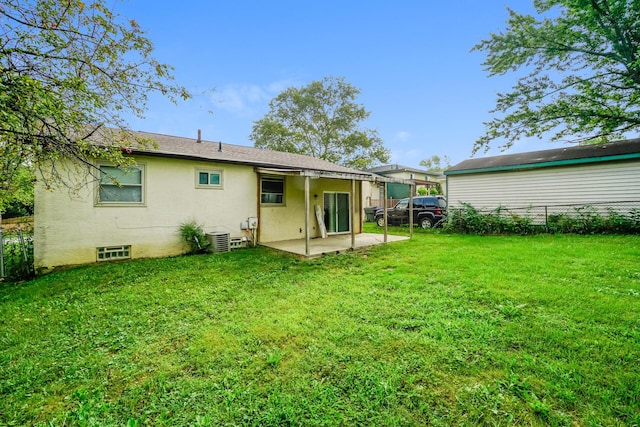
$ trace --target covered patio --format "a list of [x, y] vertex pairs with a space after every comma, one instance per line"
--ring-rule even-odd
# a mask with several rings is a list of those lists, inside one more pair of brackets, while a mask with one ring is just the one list
[[[258, 221], [261, 226], [259, 230], [258, 244], [276, 249], [309, 257], [313, 257], [328, 253], [335, 253], [395, 241], [408, 239], [412, 237], [413, 231], [412, 215], [410, 215], [410, 237], [388, 236], [387, 231], [387, 212], [386, 208], [387, 184], [391, 182], [409, 185], [411, 194], [415, 194], [415, 186], [412, 180], [384, 177], [369, 173], [339, 172], [304, 169], [256, 168], [257, 175], [295, 177], [303, 178], [302, 192], [304, 219], [304, 227], [298, 228], [305, 238], [280, 240], [272, 238], [262, 240], [261, 228], [264, 223], [261, 202], [259, 197], [259, 216]], [[348, 211], [347, 221], [340, 223], [343, 229], [326, 227], [322, 209], [319, 204], [312, 203], [311, 182], [322, 178], [350, 183], [349, 190], [343, 189], [341, 194], [348, 196], [346, 209], [341, 212]], [[385, 203], [383, 207], [384, 211], [385, 225], [382, 230], [384, 234], [370, 234], [362, 233], [362, 194], [361, 185], [363, 181], [373, 182], [382, 185]], [[317, 223], [321, 237], [312, 236], [312, 228], [315, 229], [314, 219]], [[317, 200], [318, 194], [313, 194], [313, 198]], [[410, 212], [413, 206], [410, 202], [409, 206]], [[281, 212], [278, 217], [283, 217]], [[314, 230], [313, 234], [319, 233]]]
[[[318, 238], [310, 239], [308, 243], [308, 250], [306, 238], [300, 239], [263, 243], [260, 245], [310, 258], [321, 256], [325, 254], [339, 253], [347, 251], [381, 244], [385, 243], [385, 234], [360, 233], [353, 236], [353, 240], [351, 234], [331, 235], [324, 238]], [[410, 238], [404, 236], [386, 235], [386, 243], [407, 240]]]

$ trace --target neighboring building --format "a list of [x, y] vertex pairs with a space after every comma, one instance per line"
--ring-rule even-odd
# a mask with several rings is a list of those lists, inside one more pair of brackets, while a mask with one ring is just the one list
[[574, 206], [589, 205], [610, 206], [614, 204], [640, 208], [640, 138], [597, 145], [587, 145], [465, 160], [445, 171], [447, 179], [447, 199], [450, 207], [456, 208], [464, 202], [481, 209], [493, 209], [500, 206], [510, 208], [547, 207], [546, 213], [565, 212]]
[[307, 156], [156, 134], [136, 132], [137, 137], [147, 138], [157, 144], [156, 148], [134, 149], [131, 153], [138, 165], [126, 173], [104, 162], [96, 161], [101, 176], [100, 180], [78, 175], [85, 185], [78, 194], [71, 194], [65, 189], [47, 190], [36, 184], [35, 205], [35, 266], [41, 272], [57, 266], [79, 264], [111, 259], [172, 256], [186, 252], [187, 247], [179, 238], [177, 231], [181, 223], [193, 219], [202, 224], [207, 233], [227, 234], [236, 241], [269, 242], [316, 237], [322, 235], [315, 209], [323, 219], [328, 234], [362, 233], [362, 183], [392, 181], [368, 172], [359, 171]]
[[[443, 188], [445, 179], [443, 173], [417, 169], [396, 164], [373, 167], [367, 171], [369, 172], [386, 177], [412, 181], [417, 189], [421, 187], [426, 188], [429, 192], [432, 188], [436, 188], [439, 182]], [[387, 197], [394, 200], [409, 197], [410, 189], [410, 185], [399, 183], [389, 183], [387, 186]], [[381, 205], [380, 201], [383, 198], [381, 186], [369, 186], [365, 184], [364, 188], [365, 204], [371, 206]]]

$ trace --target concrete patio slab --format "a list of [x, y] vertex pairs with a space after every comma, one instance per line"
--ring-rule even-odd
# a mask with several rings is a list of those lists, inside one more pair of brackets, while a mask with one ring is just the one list
[[[310, 253], [309, 257], [317, 257], [325, 254], [345, 252], [351, 249], [351, 234], [333, 235], [323, 238], [310, 239]], [[283, 241], [266, 243], [261, 243], [262, 246], [268, 247], [298, 255], [305, 256], [305, 239], [296, 239]], [[355, 235], [355, 249], [382, 244], [384, 243], [384, 234], [375, 234], [364, 233]], [[387, 243], [399, 241], [408, 240], [408, 237], [403, 236], [387, 235]]]

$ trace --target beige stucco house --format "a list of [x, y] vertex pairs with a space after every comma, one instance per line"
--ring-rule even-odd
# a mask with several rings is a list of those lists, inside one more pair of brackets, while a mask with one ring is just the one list
[[126, 258], [160, 257], [181, 254], [188, 249], [177, 233], [181, 223], [193, 219], [202, 225], [206, 233], [228, 237], [232, 244], [263, 243], [294, 239], [309, 240], [321, 236], [323, 222], [327, 235], [362, 233], [362, 182], [370, 182], [376, 185], [388, 180], [369, 172], [359, 171], [307, 156], [201, 140], [140, 132], [135, 136], [151, 140], [156, 146], [131, 150], [137, 164], [126, 173], [105, 162], [95, 161], [100, 173], [99, 179], [85, 177], [80, 192], [71, 194], [65, 189], [46, 190], [40, 185], [36, 185], [34, 247], [36, 269], [43, 271], [59, 266]]

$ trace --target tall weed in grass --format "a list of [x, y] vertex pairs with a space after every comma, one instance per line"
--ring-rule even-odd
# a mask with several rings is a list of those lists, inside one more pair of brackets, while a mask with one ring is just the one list
[[[640, 321], [640, 247], [637, 236], [482, 236], [416, 233], [413, 240], [306, 261], [261, 248], [218, 254], [93, 265], [56, 273], [20, 285], [0, 287], [0, 425], [156, 425], [160, 426], [281, 425], [637, 425], [640, 421]], [[406, 228], [391, 228], [391, 232], [407, 232]]]

